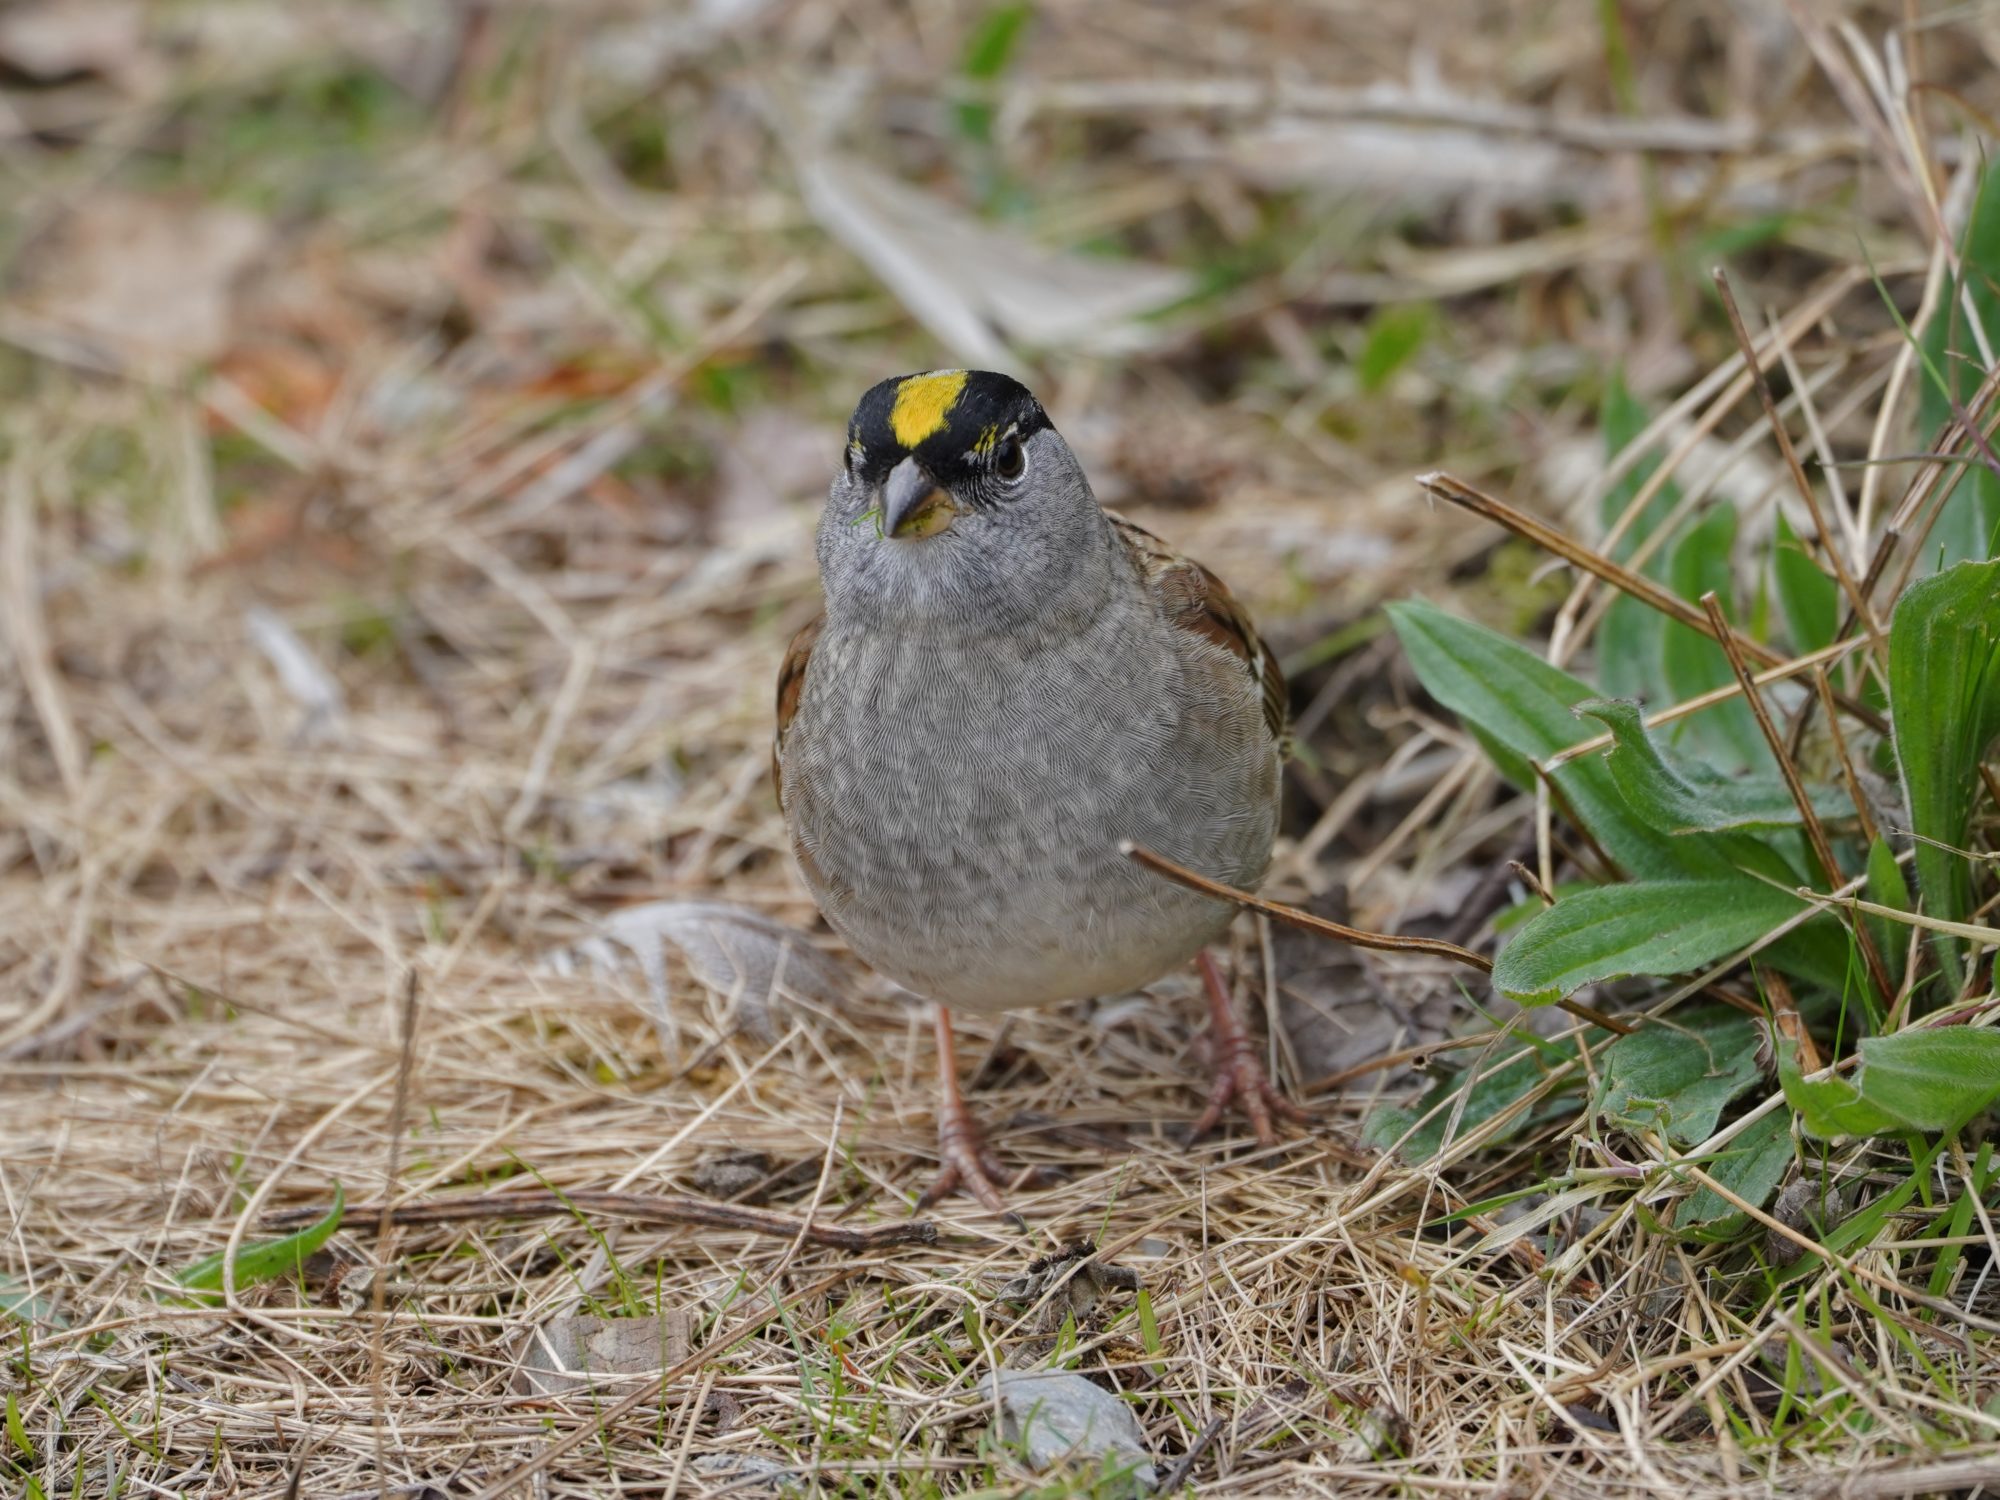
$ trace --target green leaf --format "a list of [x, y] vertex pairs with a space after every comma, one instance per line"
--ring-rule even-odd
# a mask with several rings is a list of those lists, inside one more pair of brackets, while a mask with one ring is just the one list
[[1773, 581], [1792, 646], [1800, 655], [1832, 644], [1837, 632], [1840, 607], [1839, 585], [1834, 578], [1817, 564], [1780, 512], [1773, 554]]
[[[235, 1259], [235, 1284], [238, 1290], [294, 1273], [338, 1230], [344, 1211], [344, 1192], [336, 1181], [332, 1206], [324, 1217], [305, 1228], [285, 1237], [241, 1245]], [[226, 1250], [197, 1260], [174, 1278], [181, 1287], [198, 1292], [218, 1291], [222, 1287]], [[192, 1299], [213, 1304], [221, 1300], [220, 1296], [202, 1296]]]
[[1807, 1131], [1821, 1138], [1918, 1132], [1949, 1133], [2000, 1098], [2000, 1031], [1962, 1026], [1910, 1029], [1885, 1037], [1867, 1037], [1858, 1042], [1860, 1062], [1850, 1076], [1806, 1080], [1800, 1072], [1796, 1043], [1780, 1041], [1779, 1066], [1781, 1085]]
[[[1793, 1160], [1789, 1110], [1775, 1110], [1744, 1130], [1717, 1159], [1705, 1168], [1709, 1176], [1754, 1206], [1762, 1209], [1776, 1190]], [[1720, 1241], [1734, 1238], [1750, 1223], [1749, 1216], [1710, 1188], [1702, 1185], [1684, 1201], [1675, 1218], [1676, 1228], [1705, 1240]]]
[[[1935, 310], [1922, 339], [1925, 374], [1920, 393], [1919, 422], [1925, 433], [1935, 441], [1955, 415], [1954, 408], [1969, 401], [1983, 374], [1983, 362], [1957, 285], [1949, 301]], [[1991, 558], [1996, 530], [2000, 530], [2000, 477], [1976, 457], [1959, 474], [1928, 537], [1924, 555], [1942, 570], [1964, 561]], [[2000, 347], [2000, 221], [2000, 162], [1988, 164], [1968, 223], [1962, 253], [1966, 291], [1990, 347]]]
[[[1973, 1233], [1974, 1209], [1984, 1200], [2000, 1173], [1993, 1160], [1993, 1141], [1980, 1142], [1965, 1189], [1946, 1212], [1932, 1221], [1924, 1236], [1959, 1240]], [[1954, 1244], [1940, 1247], [1927, 1289], [1932, 1297], [1948, 1296], [1957, 1266], [1963, 1255], [1963, 1246]]]
[[1141, 1287], [1136, 1294], [1137, 1313], [1142, 1347], [1147, 1354], [1156, 1359], [1160, 1356], [1163, 1346], [1159, 1331], [1156, 1312], [1148, 1290]]
[[[1678, 835], [1798, 826], [1803, 819], [1782, 778], [1775, 774], [1726, 777], [1704, 764], [1664, 750], [1646, 727], [1635, 704], [1613, 700], [1591, 700], [1577, 705], [1576, 713], [1602, 721], [1616, 738], [1617, 746], [1606, 758], [1615, 782], [1635, 814], [1653, 826]], [[1834, 789], [1812, 789], [1809, 796], [1822, 819], [1835, 820], [1852, 816], [1852, 809]]]
[[[2000, 562], [1964, 563], [1912, 585], [1897, 603], [1891, 622], [1889, 677], [1894, 738], [1913, 829], [1918, 836], [1913, 861], [1925, 913], [1949, 921], [1965, 921], [1975, 908], [1969, 860], [1953, 850], [1964, 848], [1978, 788], [1978, 759], [2000, 733]], [[1938, 934], [1935, 945], [1954, 992], [1962, 975], [1958, 939]]]
[[[1015, 53], [1022, 34], [1034, 11], [1031, 3], [1010, 3], [996, 6], [985, 13], [972, 29], [964, 51], [961, 71], [967, 80], [986, 84], [1003, 75]], [[990, 104], [976, 101], [960, 102], [956, 112], [961, 134], [971, 141], [985, 142], [991, 140], [994, 111]]]
[[[1421, 602], [1391, 603], [1386, 609], [1416, 673], [1432, 696], [1452, 711], [1516, 786], [1533, 786], [1529, 760], [1544, 760], [1586, 737], [1588, 730], [1571, 712], [1576, 705], [1598, 697], [1587, 685], [1498, 634]], [[1753, 838], [1738, 834], [1669, 835], [1633, 810], [1605, 758], [1588, 755], [1556, 768], [1550, 778], [1574, 817], [1627, 873], [1646, 878], [1731, 879], [1747, 869], [1789, 887], [1802, 881], [1780, 854]], [[1821, 916], [1767, 949], [1771, 961], [1792, 977], [1841, 990], [1848, 977], [1848, 937], [1837, 921]]]
[[[1611, 603], [1598, 630], [1598, 675], [1607, 693], [1659, 704], [1669, 697], [1663, 663], [1664, 617], [1641, 601], [1621, 593]], [[1608, 381], [1599, 418], [1608, 459], [1616, 457], [1642, 433], [1649, 419], [1645, 410], [1631, 395], [1619, 370]], [[1678, 503], [1680, 493], [1675, 483], [1664, 483], [1610, 552], [1617, 561], [1628, 561], [1638, 546], [1662, 524]], [[1659, 466], [1660, 458], [1653, 454], [1640, 462], [1604, 496], [1599, 515], [1607, 534]], [[1669, 554], [1665, 548], [1655, 550], [1641, 570], [1647, 577], [1662, 578]]]
[[15, 1393], [9, 1392], [5, 1395], [4, 1412], [4, 1425], [7, 1436], [12, 1445], [32, 1462], [38, 1461], [36, 1451], [26, 1431]]
[[1362, 347], [1354, 362], [1355, 374], [1361, 390], [1370, 394], [1380, 391], [1407, 362], [1418, 353], [1430, 335], [1435, 319], [1435, 311], [1431, 304], [1422, 302], [1390, 303], [1377, 311], [1369, 321]]
[[[1728, 617], [1734, 620], [1732, 557], [1738, 517], [1732, 505], [1716, 506], [1675, 545], [1669, 567], [1669, 586], [1692, 604], [1710, 590], [1717, 594]], [[1721, 770], [1772, 766], [1770, 754], [1748, 704], [1738, 696], [1679, 721], [1678, 735], [1701, 749]], [[1735, 675], [1721, 647], [1704, 634], [1678, 621], [1667, 621], [1663, 644], [1663, 661], [1668, 688], [1675, 699], [1684, 700], [1732, 683]]]
[[1714, 1134], [1723, 1108], [1756, 1084], [1761, 1073], [1756, 1058], [1759, 1031], [1751, 1017], [1720, 1007], [1704, 1007], [1669, 1018], [1654, 1020], [1635, 1033], [1619, 1038], [1603, 1051], [1597, 1108], [1610, 1122], [1631, 1129], [1659, 1130], [1679, 1145], [1694, 1145]]
[[[1490, 749], [1504, 773], [1528, 786], [1526, 761], [1543, 760], [1590, 735], [1571, 711], [1574, 705], [1597, 696], [1587, 685], [1498, 634], [1425, 603], [1407, 601], [1387, 606], [1391, 621], [1423, 686]], [[1614, 860], [1630, 873], [1644, 875], [1687, 873], [1701, 865], [1701, 854], [1649, 828], [1629, 811], [1602, 758], [1584, 757], [1557, 769], [1550, 777], [1580, 821]]]
[[1503, 993], [1525, 1005], [1547, 1004], [1570, 995], [1587, 984], [1636, 975], [1671, 975], [1691, 972], [1746, 947], [1800, 911], [1801, 901], [1788, 891], [1748, 878], [1731, 879], [1645, 881], [1586, 890], [1559, 902], [1526, 924], [1498, 957], [1492, 980]]
[[[1434, 1157], [1445, 1145], [1447, 1128], [1459, 1139], [1500, 1114], [1539, 1087], [1555, 1067], [1576, 1057], [1575, 1042], [1560, 1044], [1527, 1045], [1506, 1060], [1486, 1059], [1465, 1072], [1452, 1072], [1438, 1078], [1415, 1105], [1385, 1107], [1372, 1113], [1361, 1132], [1364, 1143], [1380, 1151], [1389, 1149], [1416, 1127], [1401, 1147], [1401, 1156], [1415, 1164]], [[1505, 1140], [1535, 1121], [1543, 1111], [1532, 1107], [1522, 1111], [1496, 1139]], [[1461, 1110], [1455, 1101], [1470, 1079], [1475, 1079]]]

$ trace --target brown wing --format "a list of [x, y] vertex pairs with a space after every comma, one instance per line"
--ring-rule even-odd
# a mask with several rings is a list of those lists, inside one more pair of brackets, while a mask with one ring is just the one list
[[789, 644], [776, 684], [776, 729], [773, 744], [773, 781], [781, 809], [783, 805], [783, 787], [780, 758], [786, 733], [798, 710], [812, 651], [824, 624], [824, 614], [816, 616], [797, 632]]
[[1158, 537], [1114, 512], [1105, 512], [1174, 623], [1219, 644], [1239, 659], [1260, 693], [1265, 721], [1274, 740], [1283, 746], [1287, 741], [1288, 688], [1277, 660], [1261, 640], [1249, 616], [1218, 577], [1203, 566], [1173, 549]]

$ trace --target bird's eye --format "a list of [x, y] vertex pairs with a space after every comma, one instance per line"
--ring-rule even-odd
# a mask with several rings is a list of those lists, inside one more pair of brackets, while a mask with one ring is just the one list
[[1019, 481], [1025, 473], [1027, 465], [1025, 450], [1017, 439], [1010, 438], [999, 446], [994, 457], [994, 472], [1003, 481], [1011, 484]]

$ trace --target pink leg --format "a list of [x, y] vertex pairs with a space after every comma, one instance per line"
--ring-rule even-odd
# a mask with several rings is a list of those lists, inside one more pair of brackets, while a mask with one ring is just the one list
[[939, 1073], [939, 1139], [941, 1168], [939, 1174], [919, 1199], [918, 1208], [927, 1208], [957, 1188], [963, 1188], [992, 1213], [1006, 1213], [1006, 1205], [997, 1183], [1007, 1175], [985, 1144], [983, 1132], [965, 1104], [958, 1082], [954, 1039], [948, 1012], [941, 1004], [934, 1007], [934, 1025]]
[[1193, 1128], [1191, 1139], [1198, 1139], [1217, 1124], [1232, 1100], [1239, 1103], [1249, 1119], [1260, 1145], [1273, 1146], [1278, 1140], [1273, 1114], [1296, 1123], [1309, 1123], [1311, 1114], [1278, 1093], [1265, 1074], [1248, 1035], [1234, 1013], [1230, 991], [1211, 952], [1205, 949], [1196, 960], [1205, 984], [1211, 1015], [1211, 1040], [1215, 1078], [1204, 1109]]

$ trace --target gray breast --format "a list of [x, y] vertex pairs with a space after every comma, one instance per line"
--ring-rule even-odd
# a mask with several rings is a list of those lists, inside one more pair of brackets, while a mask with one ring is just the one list
[[[1253, 885], [1263, 876], [1275, 831], [1278, 761], [1248, 677], [1210, 658], [1222, 650], [1139, 609], [1104, 611], [1083, 635], [1031, 646], [1006, 637], [965, 642], [827, 628], [815, 647], [800, 709], [783, 751], [786, 804], [802, 869], [829, 921], [877, 971], [927, 996], [964, 1009], [1004, 1009], [1138, 987], [1191, 957], [1229, 923], [1230, 909], [1159, 880], [1118, 853], [1129, 838], [1230, 883]], [[1216, 698], [1217, 679], [1242, 689]]]

